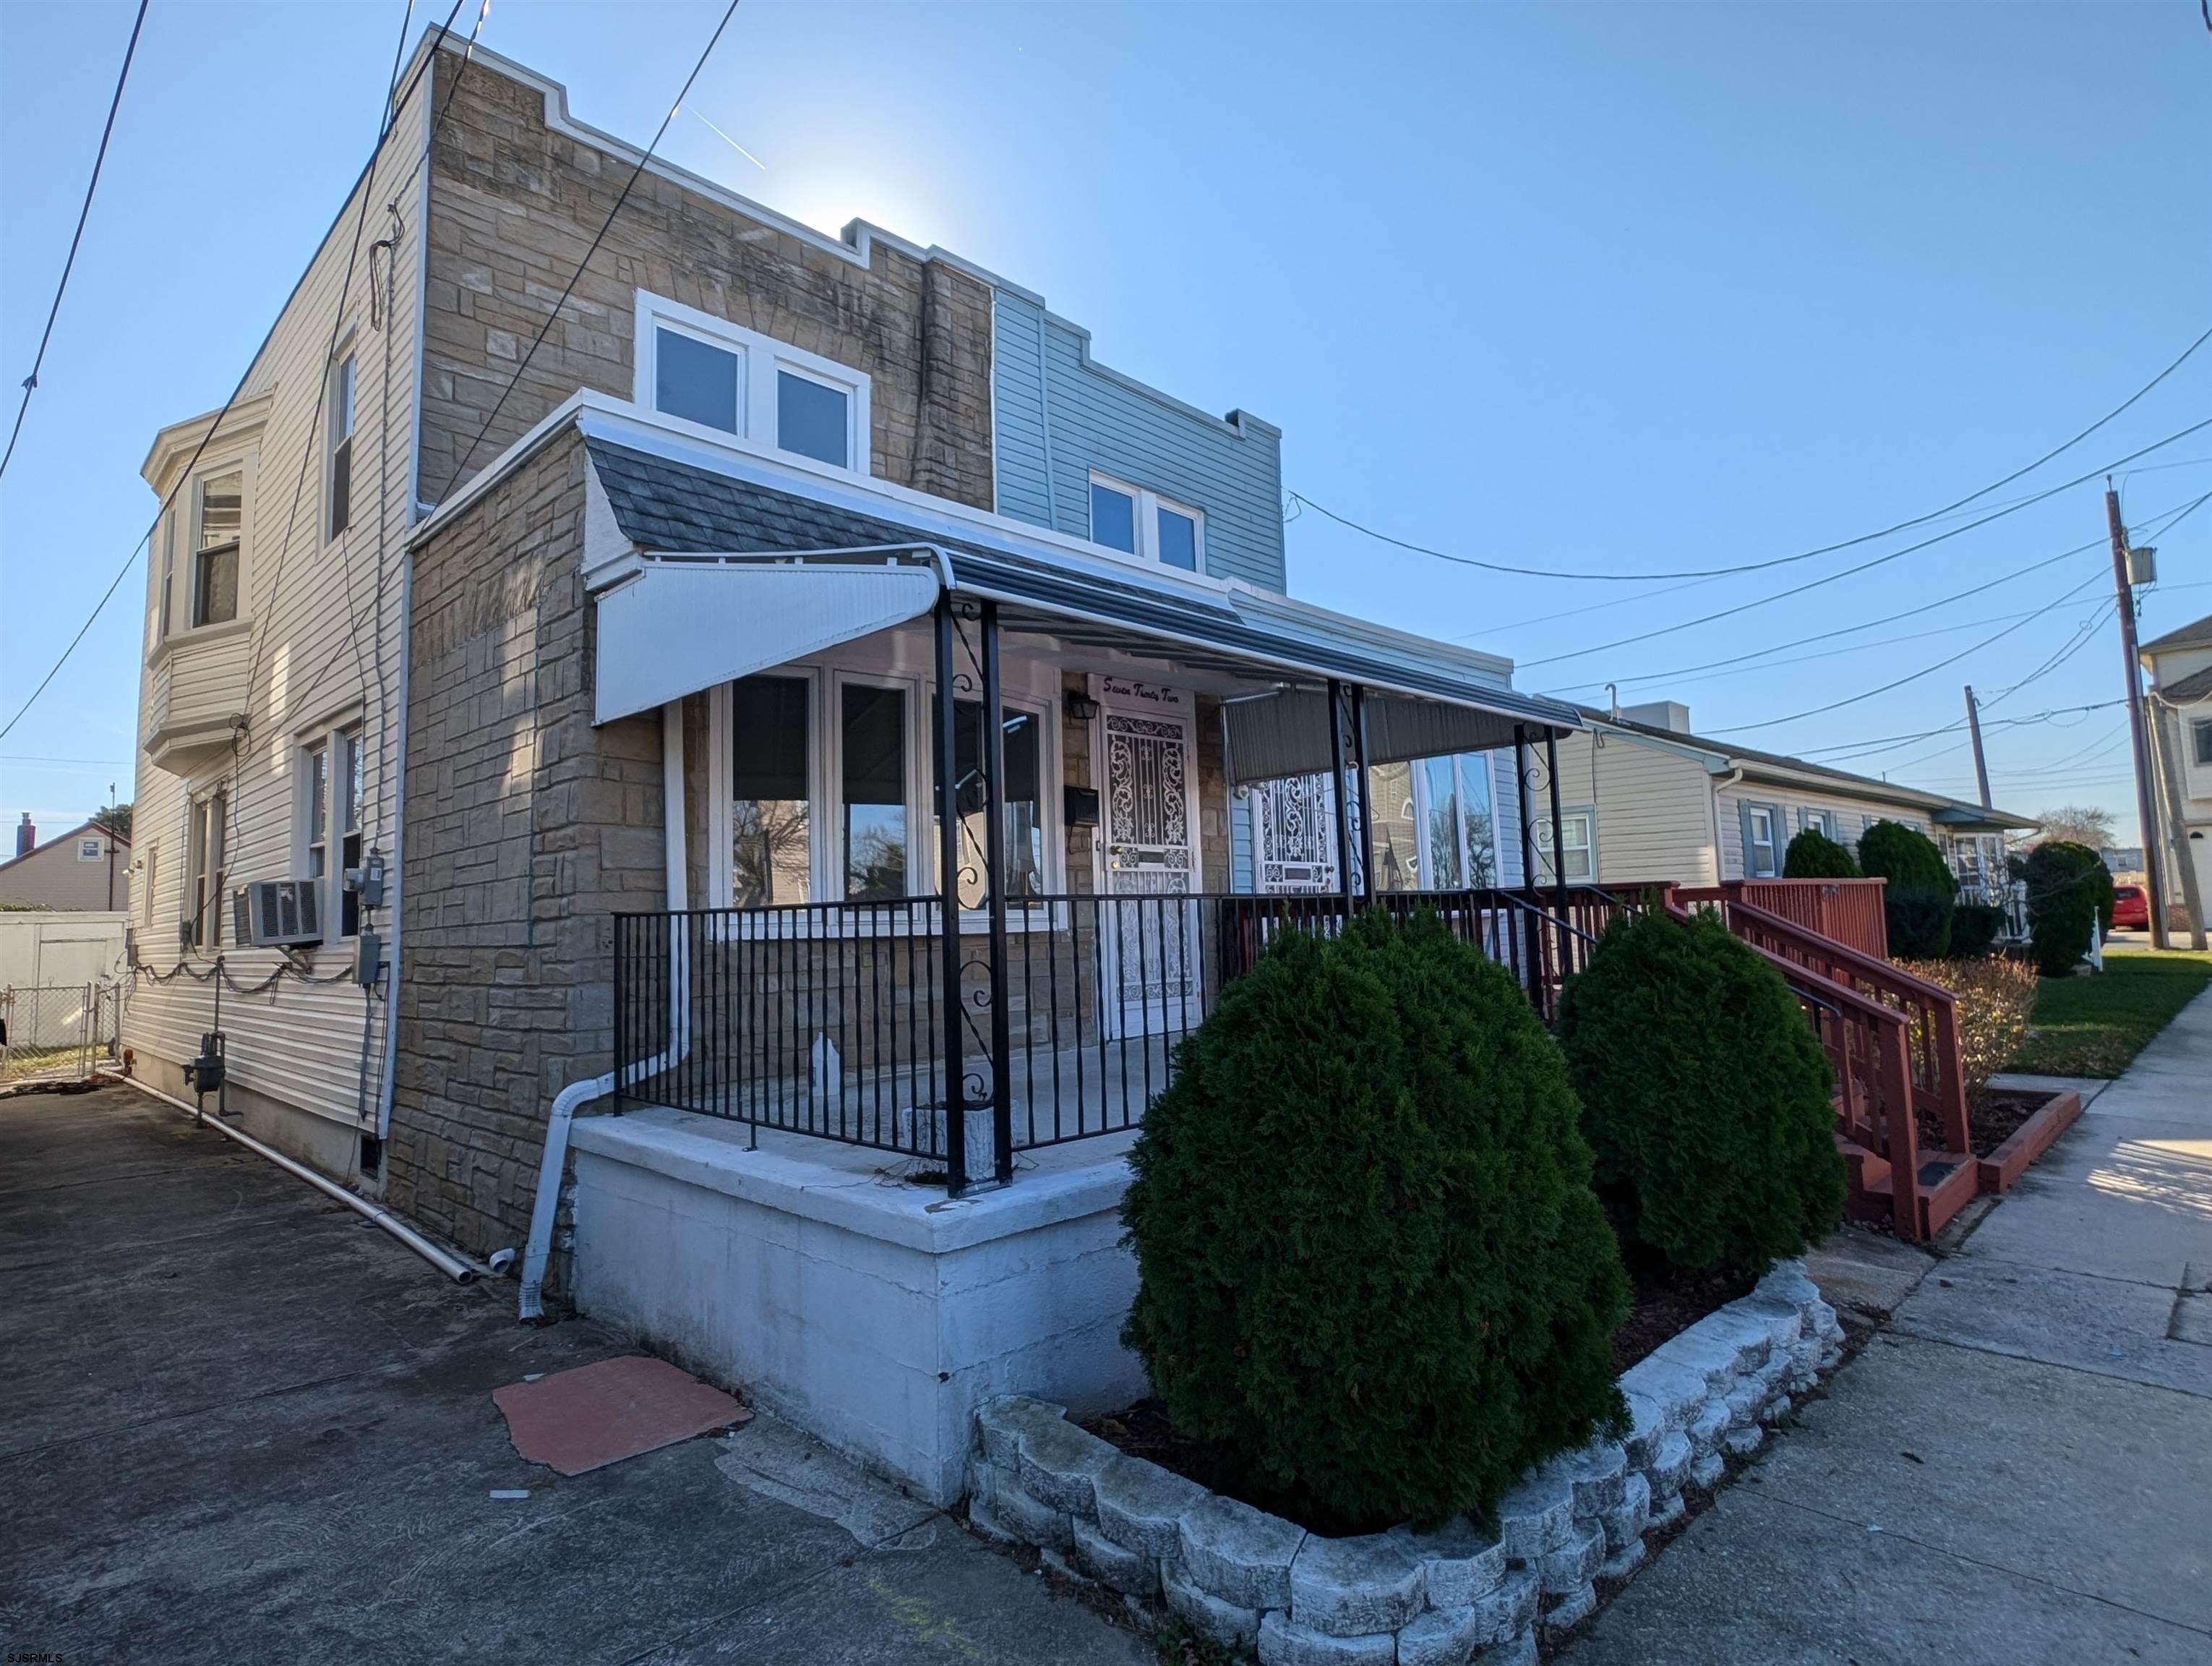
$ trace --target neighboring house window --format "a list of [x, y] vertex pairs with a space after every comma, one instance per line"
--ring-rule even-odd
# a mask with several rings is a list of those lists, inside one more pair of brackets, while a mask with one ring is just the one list
[[1091, 542], [1152, 562], [1195, 573], [1203, 568], [1203, 513], [1167, 499], [1151, 490], [1101, 475], [1093, 475], [1091, 481]]
[[804, 678], [756, 676], [737, 681], [732, 690], [732, 906], [754, 907], [806, 903], [810, 899], [811, 860], [810, 763], [811, 755], [811, 684]]
[[77, 849], [77, 859], [82, 862], [97, 862], [104, 857], [104, 848], [101, 840], [97, 836], [87, 836], [79, 839]]
[[2191, 725], [2195, 761], [2201, 765], [2212, 765], [2212, 720], [2200, 719], [2194, 721]]
[[1561, 812], [1559, 825], [1563, 860], [1556, 869], [1552, 860], [1553, 828], [1549, 818], [1539, 818], [1536, 830], [1540, 869], [1544, 883], [1553, 883], [1562, 877], [1570, 883], [1594, 883], [1596, 877], [1594, 810], [1587, 807]]
[[906, 694], [901, 690], [848, 682], [841, 686], [840, 733], [844, 897], [852, 901], [877, 901], [902, 897], [907, 891], [908, 848]]
[[219, 787], [191, 804], [187, 833], [188, 872], [184, 901], [195, 945], [204, 948], [220, 947], [222, 930], [222, 898], [225, 877], [228, 791]]
[[1747, 805], [1743, 806], [1743, 870], [1745, 878], [1775, 877], [1779, 871], [1778, 841], [1778, 812], [1771, 806]]
[[1833, 841], [1838, 837], [1837, 815], [1832, 811], [1807, 807], [1800, 810], [1800, 830], [1814, 830]]
[[634, 398], [665, 415], [841, 468], [866, 472], [868, 469], [870, 377], [843, 365], [675, 301], [640, 290], [637, 294], [637, 347]]
[[350, 465], [356, 420], [356, 360], [349, 353], [332, 371], [330, 382], [326, 419], [329, 451], [326, 538], [334, 538], [349, 528], [350, 517]]
[[242, 528], [243, 471], [234, 471], [203, 480], [198, 485], [191, 620], [195, 627], [228, 622], [237, 617], [240, 553]]

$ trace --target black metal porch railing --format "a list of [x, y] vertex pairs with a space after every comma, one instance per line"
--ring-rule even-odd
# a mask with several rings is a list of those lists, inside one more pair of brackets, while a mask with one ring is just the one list
[[[654, 1104], [941, 1163], [950, 1156], [948, 1056], [956, 1049], [964, 1172], [980, 1177], [994, 1172], [1000, 1072], [1003, 1068], [1011, 1150], [1032, 1149], [1129, 1129], [1174, 1074], [1176, 1047], [1276, 936], [1289, 929], [1334, 934], [1350, 915], [1341, 896], [1068, 895], [1025, 899], [1007, 908], [1003, 958], [1006, 1054], [996, 1055], [989, 982], [963, 977], [948, 1014], [941, 915], [938, 898], [616, 915], [615, 1038], [617, 1108]], [[1593, 887], [1571, 887], [1563, 917], [1556, 888], [1386, 894], [1364, 903], [1402, 918], [1425, 908], [1511, 972], [1548, 1019], [1563, 978], [1581, 968], [1605, 920], [1627, 904]], [[960, 941], [973, 949], [991, 940], [972, 915], [958, 921]]]

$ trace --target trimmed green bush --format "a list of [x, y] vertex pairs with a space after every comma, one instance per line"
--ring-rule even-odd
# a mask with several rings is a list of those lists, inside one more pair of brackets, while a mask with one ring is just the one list
[[2048, 841], [2030, 852], [2024, 866], [2033, 958], [2043, 976], [2064, 976], [2087, 953], [2098, 919], [2109, 932], [2114, 897], [2114, 884], [2100, 853], [2086, 846], [2064, 841]]
[[1935, 959], [1946, 955], [1956, 899], [1956, 880], [1937, 845], [1918, 830], [1892, 821], [1878, 821], [1866, 830], [1859, 843], [1858, 860], [1865, 875], [1885, 879], [1885, 904], [1889, 955], [1899, 959]]
[[1681, 921], [1661, 910], [1618, 919], [1563, 997], [1559, 1031], [1595, 1158], [1596, 1185], [1624, 1243], [1644, 1246], [1679, 1269], [1761, 1271], [1774, 1259], [1796, 1254], [1837, 1225], [1845, 1195], [1845, 1170], [1832, 1139], [1832, 1076], [1826, 1058], [1783, 976], [1712, 915]]
[[1860, 867], [1848, 848], [1831, 839], [1817, 828], [1806, 828], [1790, 840], [1785, 854], [1783, 877], [1796, 879], [1855, 879], [1862, 877]]
[[1989, 955], [2004, 923], [2005, 911], [1997, 905], [1960, 903], [1955, 905], [1951, 921], [1946, 957], [1954, 960], [1972, 960]]
[[1285, 932], [1178, 1049], [1176, 1077], [1146, 1112], [1122, 1215], [1141, 1280], [1124, 1332], [1180, 1432], [1213, 1445], [1248, 1498], [1326, 1532], [1356, 1532], [1486, 1512], [1528, 1466], [1617, 1425], [1624, 1410], [1611, 1372], [1609, 1336], [1627, 1310], [1620, 1254], [1589, 1183], [1590, 1162], [1561, 1053], [1514, 979], [1425, 913], [1403, 927], [1372, 915], [1332, 942]]

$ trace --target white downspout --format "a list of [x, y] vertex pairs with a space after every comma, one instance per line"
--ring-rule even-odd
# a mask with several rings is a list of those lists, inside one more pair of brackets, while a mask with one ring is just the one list
[[1740, 766], [1729, 771], [1725, 776], [1712, 779], [1709, 800], [1712, 822], [1715, 867], [1713, 882], [1716, 885], [1725, 883], [1724, 845], [1723, 839], [1723, 824], [1719, 805], [1720, 797], [1723, 793], [1741, 783], [1744, 771]]
[[[550, 1110], [522, 1268], [518, 1317], [530, 1322], [544, 1316], [543, 1290], [572, 1122], [580, 1106], [612, 1093], [617, 1074], [611, 1072], [565, 1086], [555, 1097]], [[682, 915], [688, 908], [683, 704], [679, 700], [662, 706], [666, 907], [672, 915]], [[671, 932], [670, 1046], [660, 1055], [632, 1067], [627, 1073], [632, 1082], [650, 1078], [683, 1061], [689, 1050], [688, 943], [679, 922]]]

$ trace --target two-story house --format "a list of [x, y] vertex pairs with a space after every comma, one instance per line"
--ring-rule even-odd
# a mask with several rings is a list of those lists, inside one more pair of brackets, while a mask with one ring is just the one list
[[126, 1036], [140, 1072], [176, 1091], [205, 1031], [222, 1032], [232, 1114], [471, 1256], [520, 1250], [527, 1312], [551, 1281], [940, 1498], [956, 1494], [967, 1406], [1011, 1384], [1103, 1403], [1131, 1386], [1115, 1333], [1133, 1272], [1116, 1243], [1127, 1140], [1185, 1033], [1272, 932], [1385, 891], [1425, 891], [1539, 993], [1572, 951], [1565, 919], [1525, 890], [1545, 807], [1520, 787], [1579, 714], [1512, 688], [1508, 661], [1311, 607], [1285, 595], [1278, 430], [1245, 412], [1212, 416], [1109, 370], [1041, 298], [954, 256], [859, 223], [826, 237], [574, 120], [560, 88], [495, 55], [428, 41], [409, 64], [382, 143], [227, 408], [157, 435], [143, 472], [166, 502], [147, 593], [133, 999]]

